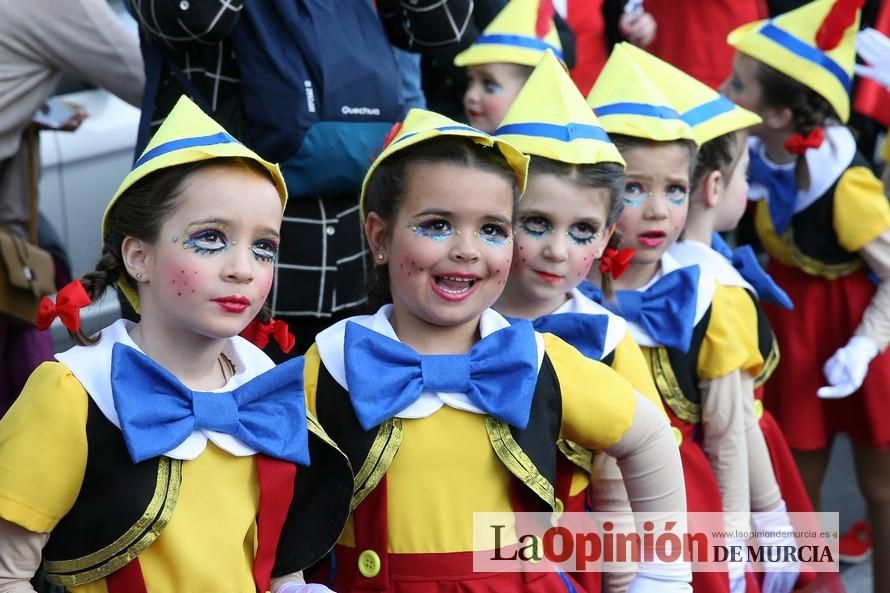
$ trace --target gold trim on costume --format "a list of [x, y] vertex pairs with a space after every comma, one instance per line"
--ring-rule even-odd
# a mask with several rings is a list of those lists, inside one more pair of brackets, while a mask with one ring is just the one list
[[556, 505], [554, 487], [538, 470], [530, 459], [514, 439], [507, 423], [486, 415], [485, 424], [489, 440], [496, 454], [509, 471], [526, 485], [555, 511]]
[[768, 355], [763, 364], [761, 372], [755, 379], [754, 383], [754, 387], [757, 388], [763, 385], [770, 377], [778, 366], [781, 357], [777, 341], [774, 334], [772, 337], [772, 344]]
[[650, 349], [650, 366], [656, 386], [664, 402], [681, 420], [691, 423], [699, 423], [702, 413], [702, 406], [689, 400], [683, 392], [680, 386], [670, 362], [667, 350], [663, 345]]
[[557, 440], [557, 446], [562, 454], [572, 463], [589, 474], [592, 470], [593, 459], [594, 455], [591, 451], [572, 441], [561, 438]]
[[402, 420], [394, 417], [389, 419], [380, 426], [366, 458], [355, 477], [355, 487], [352, 502], [353, 511], [379, 483], [387, 471], [399, 448], [403, 434]]
[[128, 563], [154, 542], [171, 519], [180, 492], [182, 460], [160, 457], [158, 463], [158, 472], [155, 490], [147, 508], [136, 524], [116, 540], [98, 551], [77, 559], [46, 562], [47, 580], [55, 584], [67, 586], [77, 586], [106, 577]]
[[865, 265], [861, 258], [856, 257], [852, 261], [836, 264], [829, 264], [808, 256], [799, 249], [794, 240], [793, 228], [789, 225], [782, 237], [787, 250], [788, 255], [799, 269], [808, 274], [833, 280], [839, 277], [850, 275]]

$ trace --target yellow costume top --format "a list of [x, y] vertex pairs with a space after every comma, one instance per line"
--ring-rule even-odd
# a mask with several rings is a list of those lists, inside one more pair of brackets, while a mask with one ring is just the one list
[[[512, 510], [509, 485], [511, 474], [494, 451], [485, 415], [444, 406], [421, 418], [401, 418], [401, 444], [386, 472], [387, 480], [389, 553], [435, 553], [473, 550], [472, 512], [508, 512]], [[587, 359], [566, 343], [549, 334], [539, 334], [540, 355], [546, 353], [558, 377], [562, 408], [560, 436], [574, 441], [591, 450], [604, 449], [618, 442], [630, 426], [635, 413], [636, 401], [630, 385], [607, 366]], [[337, 325], [320, 335], [315, 347], [307, 353], [304, 380], [308, 410], [314, 414], [317, 408], [317, 386], [321, 363], [336, 378], [342, 361], [331, 355], [338, 347], [325, 338], [337, 333]], [[367, 323], [388, 324], [386, 306], [377, 315], [363, 318]], [[350, 520], [339, 543], [354, 547], [352, 525]]]

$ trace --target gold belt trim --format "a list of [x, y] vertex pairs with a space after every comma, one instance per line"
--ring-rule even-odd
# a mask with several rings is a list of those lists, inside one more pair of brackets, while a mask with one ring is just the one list
[[106, 577], [128, 563], [154, 542], [171, 519], [180, 492], [182, 460], [160, 457], [158, 464], [158, 474], [154, 493], [146, 510], [136, 524], [111, 544], [95, 552], [77, 559], [46, 562], [47, 578], [52, 583], [67, 586], [77, 586]]
[[768, 355], [764, 363], [760, 374], [755, 378], [754, 387], [757, 388], [763, 385], [770, 377], [778, 366], [781, 357], [777, 341], [774, 334], [772, 337], [772, 344]]
[[792, 227], [788, 226], [782, 238], [787, 250], [789, 256], [797, 266], [801, 270], [808, 274], [833, 280], [840, 277], [849, 275], [864, 266], [863, 261], [857, 257], [849, 262], [834, 264], [829, 264], [806, 255], [799, 249], [795, 242]]
[[593, 458], [593, 453], [574, 442], [569, 440], [561, 438], [557, 440], [557, 446], [562, 454], [572, 463], [589, 474], [592, 470]]
[[554, 487], [538, 470], [531, 460], [516, 442], [512, 435], [508, 424], [486, 415], [485, 427], [491, 444], [496, 454], [509, 471], [526, 485], [555, 511], [556, 502]]
[[659, 346], [650, 350], [650, 359], [653, 377], [657, 388], [664, 402], [681, 420], [692, 423], [697, 423], [701, 420], [702, 406], [689, 400], [682, 391], [670, 362], [667, 350], [664, 346]]
[[403, 429], [401, 419], [397, 418], [391, 418], [380, 426], [366, 458], [355, 477], [355, 488], [352, 500], [352, 509], [354, 510], [378, 484], [387, 471], [399, 448], [403, 435]]

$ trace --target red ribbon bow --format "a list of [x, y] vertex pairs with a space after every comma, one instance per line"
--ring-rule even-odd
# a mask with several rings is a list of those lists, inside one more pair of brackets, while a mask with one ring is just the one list
[[618, 279], [628, 268], [636, 252], [634, 249], [625, 249], [619, 250], [607, 248], [601, 258], [601, 262], [599, 266], [599, 272], [602, 274], [610, 273], [613, 279]]
[[78, 332], [81, 326], [80, 309], [92, 303], [80, 280], [75, 280], [58, 291], [55, 304], [47, 295], [41, 299], [36, 317], [37, 328], [42, 331], [48, 329], [55, 318], [59, 317], [66, 328], [73, 332]]
[[281, 320], [272, 319], [267, 323], [263, 323], [259, 320], [255, 319], [242, 331], [240, 335], [252, 343], [260, 349], [264, 349], [268, 344], [271, 337], [275, 339], [283, 353], [289, 353], [295, 345], [295, 336], [290, 332], [288, 324]]
[[804, 136], [800, 134], [794, 134], [785, 141], [784, 146], [788, 152], [799, 155], [804, 153], [811, 148], [817, 148], [821, 146], [825, 138], [825, 133], [823, 128], [819, 127], [814, 129], [808, 134]]
[[536, 17], [535, 32], [537, 38], [543, 39], [548, 35], [551, 29], [551, 20], [554, 16], [556, 12], [551, 0], [540, 0]]

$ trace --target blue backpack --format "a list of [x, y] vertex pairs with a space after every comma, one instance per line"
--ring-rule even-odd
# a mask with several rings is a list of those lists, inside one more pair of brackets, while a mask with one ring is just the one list
[[[393, 123], [405, 117], [399, 72], [392, 47], [375, 10], [368, 0], [253, 0], [246, 3], [230, 38], [236, 55], [241, 78], [241, 96], [252, 148], [268, 160], [280, 163], [292, 198], [359, 193], [363, 177]], [[183, 72], [171, 60], [166, 60], [180, 83], [206, 111], [207, 107]]]

